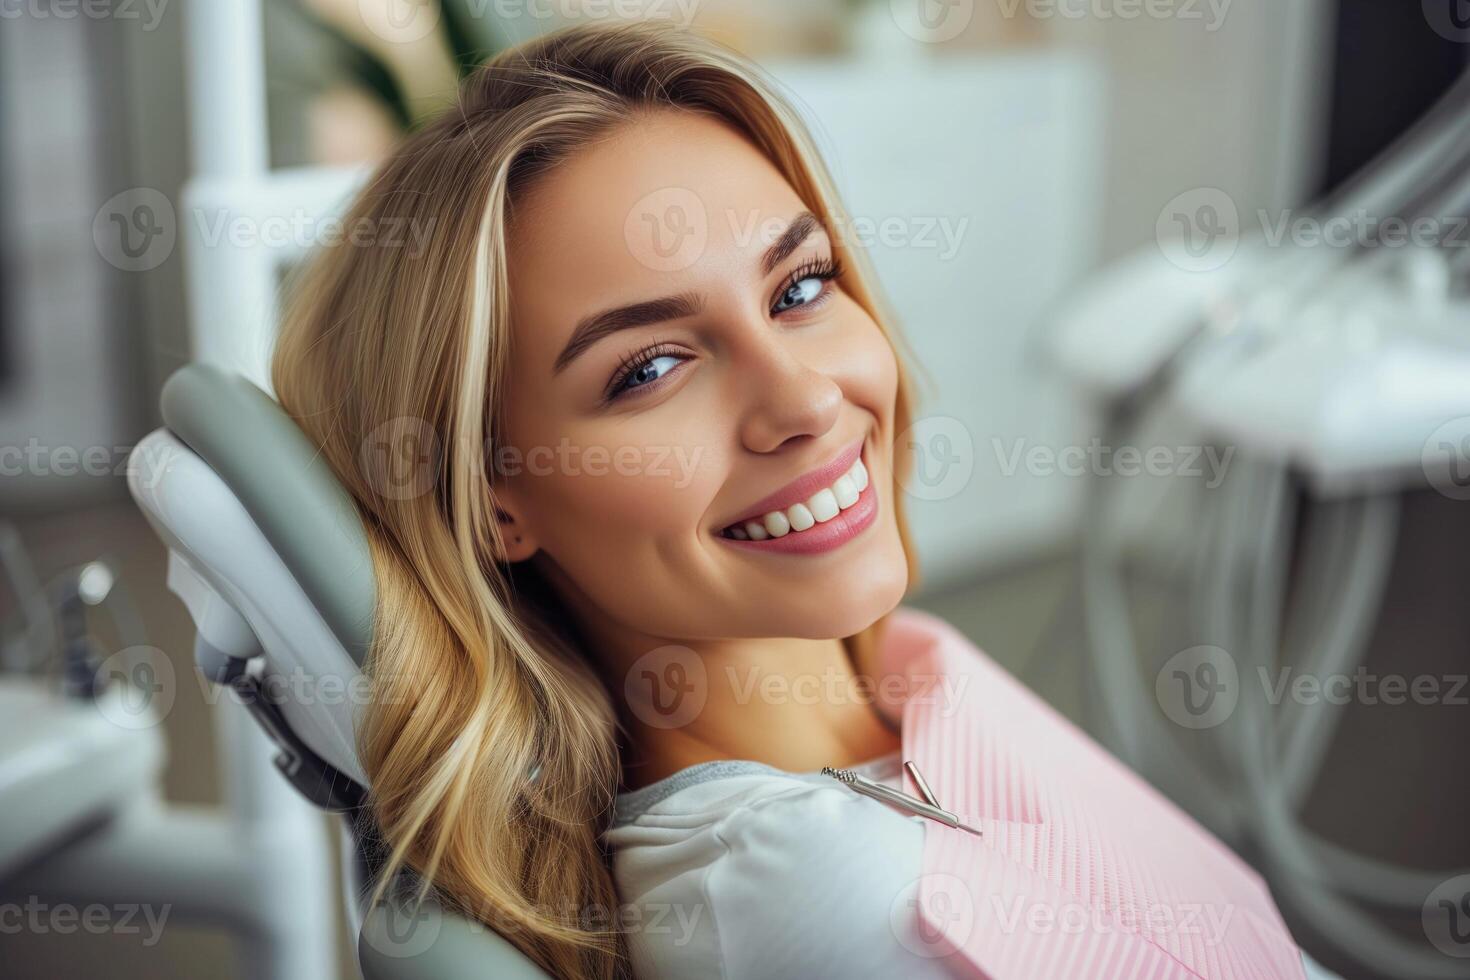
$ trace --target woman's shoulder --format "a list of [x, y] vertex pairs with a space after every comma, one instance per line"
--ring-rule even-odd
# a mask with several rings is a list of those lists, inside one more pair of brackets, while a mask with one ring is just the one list
[[[808, 874], [815, 863], [851, 856], [848, 851], [872, 848], [876, 841], [899, 848], [890, 852], [901, 863], [910, 857], [916, 874], [923, 829], [913, 817], [851, 791], [847, 786], [820, 774], [789, 772], [751, 761], [731, 760], [699, 764], [652, 785], [619, 796], [616, 817], [605, 837], [620, 884], [636, 894], [656, 891], [664, 882], [718, 876], [728, 879], [781, 877], [789, 872]], [[858, 767], [877, 777], [885, 763], [898, 766], [896, 755]]]
[[643, 919], [659, 914], [669, 923], [684, 923], [684, 940], [674, 933], [629, 935], [641, 976], [689, 975], [761, 976], [790, 974], [794, 965], [807, 965], [827, 975], [835, 962], [863, 974], [876, 961], [910, 967], [912, 958], [892, 929], [879, 930], [859, 943], [842, 924], [857, 921], [887, 923], [898, 902], [900, 924], [909, 922], [902, 900], [922, 870], [923, 828], [917, 820], [819, 775], [783, 772], [755, 763], [711, 763], [704, 774], [690, 772], [672, 792], [653, 784], [657, 801], [641, 800], [636, 812], [626, 808], [608, 835], [618, 893]]

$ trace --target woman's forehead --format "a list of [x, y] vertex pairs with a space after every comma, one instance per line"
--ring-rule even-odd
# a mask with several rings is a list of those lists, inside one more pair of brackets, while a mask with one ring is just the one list
[[687, 112], [666, 112], [637, 117], [604, 139], [587, 145], [537, 181], [518, 204], [508, 252], [514, 320], [529, 327], [519, 345], [538, 361], [553, 356], [580, 320], [602, 308], [687, 292], [706, 291], [718, 283], [762, 281], [761, 255], [807, 208], [779, 170], [738, 131], [708, 116]]

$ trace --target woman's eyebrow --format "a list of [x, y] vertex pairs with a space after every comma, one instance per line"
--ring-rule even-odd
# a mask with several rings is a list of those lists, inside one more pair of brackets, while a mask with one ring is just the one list
[[553, 374], [559, 373], [573, 360], [604, 337], [620, 331], [650, 324], [696, 315], [703, 310], [703, 297], [697, 293], [685, 293], [608, 309], [585, 318], [578, 323], [566, 345], [557, 357], [553, 369]]
[[799, 248], [821, 225], [811, 211], [803, 211], [795, 217], [777, 241], [770, 246], [764, 254], [762, 261], [762, 275], [769, 275], [775, 267]]
[[[608, 309], [589, 316], [580, 321], [554, 363], [553, 375], [559, 373], [573, 360], [603, 338], [619, 331], [699, 314], [703, 308], [703, 297], [696, 293], [685, 293]], [[783, 261], [798, 249], [822, 225], [811, 211], [803, 211], [796, 216], [780, 236], [763, 254], [761, 262], [762, 274], [767, 276]]]

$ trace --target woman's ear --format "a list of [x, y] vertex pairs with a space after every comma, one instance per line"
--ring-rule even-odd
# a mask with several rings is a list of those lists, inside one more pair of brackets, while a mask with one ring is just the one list
[[534, 555], [539, 549], [539, 545], [523, 519], [517, 516], [519, 509], [514, 503], [506, 500], [498, 495], [493, 506], [500, 538], [502, 543], [502, 553], [496, 555], [496, 560], [511, 563], [523, 561]]

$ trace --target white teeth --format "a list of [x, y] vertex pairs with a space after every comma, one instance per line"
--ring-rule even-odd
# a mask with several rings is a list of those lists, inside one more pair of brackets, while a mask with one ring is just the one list
[[832, 492], [839, 507], [845, 509], [853, 505], [858, 500], [859, 492], [849, 476], [842, 476], [832, 485]]
[[841, 510], [831, 489], [824, 489], [819, 491], [806, 501], [807, 506], [819, 524], [833, 519]]
[[781, 510], [769, 512], [758, 519], [754, 519], [729, 527], [725, 533], [738, 540], [762, 541], [770, 538], [780, 538], [789, 533], [805, 531], [817, 524], [832, 520], [839, 513], [855, 504], [869, 484], [869, 475], [860, 457], [847, 473], [837, 479], [830, 487], [820, 490], [806, 501]]

